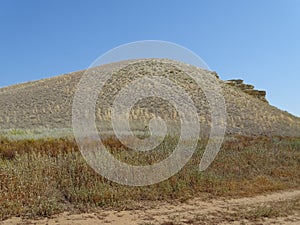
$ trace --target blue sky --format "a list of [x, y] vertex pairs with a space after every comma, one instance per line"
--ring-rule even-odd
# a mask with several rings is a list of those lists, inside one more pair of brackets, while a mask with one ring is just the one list
[[300, 117], [300, 0], [209, 0], [205, 1], [197, 0], [184, 1], [174, 0], [125, 0], [96, 1], [88, 0], [83, 1], [69, 0], [25, 0], [0, 0], [0, 54], [1, 72], [0, 86], [5, 86], [17, 83], [49, 77], [87, 68], [100, 55], [113, 48], [129, 42], [143, 40], [163, 40], [173, 42], [186, 47], [198, 54], [208, 64], [210, 68], [218, 72], [222, 79], [242, 78], [247, 82], [253, 84], [259, 89], [267, 90], [270, 103]]

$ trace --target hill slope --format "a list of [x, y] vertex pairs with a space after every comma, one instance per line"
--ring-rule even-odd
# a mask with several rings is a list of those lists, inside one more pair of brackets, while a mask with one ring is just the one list
[[[47, 79], [21, 84], [11, 86], [0, 89], [0, 129], [7, 129], [16, 128], [21, 129], [46, 128], [71, 128], [73, 98], [77, 85], [85, 71], [80, 71]], [[211, 79], [215, 74], [190, 65], [169, 60], [163, 59], [143, 59], [137, 60], [124, 61], [101, 66], [97, 68], [98, 72], [112, 73], [113, 75], [100, 92], [96, 114], [98, 123], [109, 121], [111, 114], [110, 108], [117, 93], [127, 84], [137, 78], [156, 73], [160, 73], [164, 76], [180, 84], [183, 89], [188, 92], [194, 102], [199, 114], [199, 118], [202, 131], [209, 131], [210, 119], [209, 105], [203, 92], [195, 83], [188, 78], [187, 72], [197, 73], [205, 79]], [[226, 103], [227, 111], [227, 134], [262, 135], [299, 136], [300, 132], [300, 118], [294, 116], [286, 112], [284, 112], [270, 105], [265, 101], [254, 97], [229, 84], [225, 81], [219, 80]], [[169, 104], [159, 99], [148, 99], [139, 103], [134, 107], [131, 115], [133, 119], [146, 122], [155, 114], [167, 119], [178, 121], [178, 116], [174, 108]]]

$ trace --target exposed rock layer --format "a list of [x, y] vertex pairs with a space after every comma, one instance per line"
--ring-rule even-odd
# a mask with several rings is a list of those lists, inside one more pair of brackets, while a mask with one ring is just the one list
[[229, 85], [233, 86], [241, 90], [247, 94], [248, 94], [265, 102], [268, 102], [266, 98], [266, 91], [260, 90], [255, 90], [253, 85], [249, 84], [244, 84], [244, 81], [240, 79], [233, 79], [231, 80], [227, 80], [225, 83]]

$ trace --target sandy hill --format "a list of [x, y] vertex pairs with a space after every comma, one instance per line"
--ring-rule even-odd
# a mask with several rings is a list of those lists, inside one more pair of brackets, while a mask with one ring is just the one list
[[[50, 128], [71, 128], [73, 98], [77, 85], [85, 71], [79, 71], [47, 79], [10, 86], [0, 89], [0, 129], [9, 129], [13, 128], [22, 129], [30, 129], [43, 127]], [[99, 73], [112, 73], [113, 75], [108, 81], [100, 92], [96, 110], [97, 122], [106, 122], [110, 120], [111, 112], [111, 106], [116, 95], [124, 86], [137, 78], [157, 73], [179, 84], [191, 97], [199, 113], [199, 120], [202, 127], [202, 131], [208, 131], [210, 127], [210, 114], [208, 102], [203, 92], [193, 80], [189, 79], [187, 72], [193, 72], [205, 79], [210, 79], [218, 74], [208, 71], [186, 64], [164, 59], [141, 59], [120, 62], [104, 65], [96, 68]], [[265, 98], [265, 92], [254, 90], [253, 86], [245, 84], [240, 80], [224, 81], [217, 79], [222, 88], [227, 110], [227, 134], [266, 135], [299, 136], [300, 132], [300, 119], [269, 104]], [[131, 118], [134, 120], [147, 122], [152, 116], [157, 114], [166, 119], [178, 121], [178, 115], [174, 107], [160, 99], [150, 98], [137, 104], [132, 111]]]

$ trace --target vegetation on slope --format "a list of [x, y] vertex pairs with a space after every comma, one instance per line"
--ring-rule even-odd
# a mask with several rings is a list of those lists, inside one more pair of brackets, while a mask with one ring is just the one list
[[[76, 90], [76, 86], [85, 72], [83, 70], [65, 75], [28, 83], [16, 85], [0, 89], [0, 129], [18, 129], [55, 128], [59, 129], [72, 128], [72, 106], [74, 94]], [[202, 127], [206, 128], [209, 124], [210, 116], [209, 106], [204, 94], [200, 87], [194, 81], [189, 78], [188, 73], [196, 73], [199, 77], [203, 77], [208, 80], [215, 76], [212, 72], [203, 70], [199, 68], [175, 61], [159, 59], [145, 59], [141, 60], [125, 61], [104, 65], [97, 68], [100, 77], [105, 71], [113, 75], [107, 82], [99, 96], [96, 114], [97, 122], [103, 122], [110, 121], [111, 117], [111, 106], [115, 96], [122, 88], [135, 79], [155, 74], [163, 76], [171, 80], [182, 87], [190, 96], [199, 112], [199, 119]], [[231, 86], [219, 79], [226, 102], [228, 117], [227, 116], [228, 127], [227, 134], [258, 135], [299, 136], [300, 132], [300, 119], [286, 112], [284, 112], [260, 100], [245, 93], [239, 89]], [[132, 110], [132, 117], [148, 121], [154, 113], [164, 118], [171, 120], [176, 119], [176, 114], [173, 107], [160, 101], [153, 101], [155, 104], [149, 104], [149, 99]], [[205, 88], [211, 88], [204, 82], [202, 83]]]

